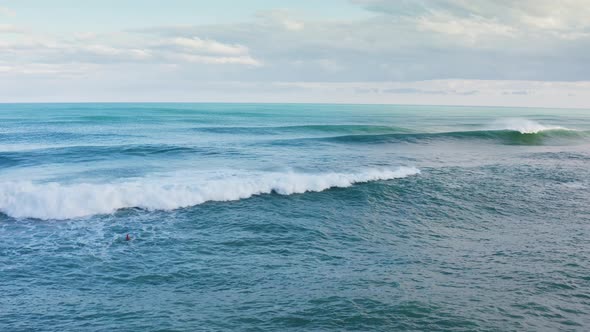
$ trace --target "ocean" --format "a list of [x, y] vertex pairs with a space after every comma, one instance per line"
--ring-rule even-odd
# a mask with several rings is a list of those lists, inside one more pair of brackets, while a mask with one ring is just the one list
[[88, 104], [0, 104], [0, 331], [451, 331], [587, 331], [590, 327], [590, 114], [589, 110], [430, 106], [277, 104], [208, 104], [150, 103]]

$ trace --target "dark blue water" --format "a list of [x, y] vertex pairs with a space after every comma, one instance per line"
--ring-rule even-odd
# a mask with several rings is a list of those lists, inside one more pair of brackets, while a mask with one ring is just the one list
[[0, 104], [0, 331], [150, 331], [241, 330], [256, 331], [409, 330], [442, 331], [586, 331], [590, 324], [590, 112], [574, 110], [401, 106], [204, 104]]

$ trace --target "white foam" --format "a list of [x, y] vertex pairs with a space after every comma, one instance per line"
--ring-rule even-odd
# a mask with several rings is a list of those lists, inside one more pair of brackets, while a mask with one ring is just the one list
[[567, 128], [559, 126], [545, 125], [539, 123], [531, 120], [519, 118], [510, 118], [504, 119], [497, 120], [491, 125], [490, 130], [506, 130], [517, 131], [523, 134], [534, 134], [545, 131], [552, 130], [572, 130]]
[[256, 173], [248, 175], [231, 174], [222, 176], [189, 178], [185, 177], [144, 178], [126, 182], [97, 184], [85, 183], [73, 184], [20, 182], [10, 182], [0, 183], [0, 211], [15, 218], [65, 219], [112, 213], [119, 209], [133, 207], [151, 210], [170, 210], [197, 205], [209, 201], [231, 201], [274, 192], [283, 195], [310, 192], [317, 192], [336, 187], [343, 188], [358, 183], [381, 180], [388, 180], [418, 174], [420, 170], [410, 167], [401, 167], [397, 169], [371, 169], [350, 173], [304, 173], [284, 172]]

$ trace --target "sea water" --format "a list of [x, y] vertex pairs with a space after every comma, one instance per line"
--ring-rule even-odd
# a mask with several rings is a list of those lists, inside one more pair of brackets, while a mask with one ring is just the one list
[[380, 331], [413, 330], [450, 331], [584, 331], [590, 327], [590, 110], [363, 105], [257, 104], [1, 104], [0, 109], [0, 331], [106, 331], [181, 330], [320, 331], [343, 330]]

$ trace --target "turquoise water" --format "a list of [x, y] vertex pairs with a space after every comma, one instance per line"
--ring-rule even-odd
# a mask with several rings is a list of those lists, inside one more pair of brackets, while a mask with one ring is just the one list
[[0, 104], [0, 331], [106, 331], [179, 330], [324, 331], [341, 330], [382, 331], [413, 330], [436, 331], [585, 331], [590, 325], [590, 112], [583, 110], [402, 106], [225, 104]]

